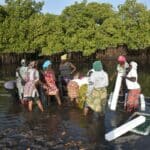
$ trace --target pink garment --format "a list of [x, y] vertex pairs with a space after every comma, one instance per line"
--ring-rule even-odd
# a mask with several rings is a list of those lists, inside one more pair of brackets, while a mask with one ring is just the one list
[[54, 73], [51, 71], [45, 71], [44, 73], [44, 77], [46, 84], [44, 86], [45, 90], [46, 88], [46, 93], [49, 95], [56, 95], [58, 91], [58, 89], [56, 85], [55, 80]]
[[26, 83], [24, 87], [24, 92], [23, 96], [25, 99], [28, 98], [32, 98], [39, 97], [39, 94], [36, 88], [35, 83], [36, 79], [37, 79], [35, 75], [37, 70], [32, 68], [33, 69], [29, 69], [27, 73], [26, 79]]
[[77, 98], [79, 95], [79, 87], [77, 83], [78, 82], [76, 82], [72, 80], [71, 79], [67, 85], [68, 95], [71, 99]]
[[140, 89], [131, 89], [133, 90], [129, 90], [128, 94], [127, 105], [127, 111], [129, 112], [133, 111], [138, 108], [139, 103], [140, 91], [141, 93]]
[[126, 58], [125, 57], [121, 55], [121, 56], [118, 57], [118, 62], [126, 62]]

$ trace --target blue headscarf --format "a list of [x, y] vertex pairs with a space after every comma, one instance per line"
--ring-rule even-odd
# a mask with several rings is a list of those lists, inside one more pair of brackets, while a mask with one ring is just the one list
[[49, 60], [47, 60], [43, 63], [42, 67], [43, 69], [47, 69], [49, 65], [52, 65], [52, 62]]

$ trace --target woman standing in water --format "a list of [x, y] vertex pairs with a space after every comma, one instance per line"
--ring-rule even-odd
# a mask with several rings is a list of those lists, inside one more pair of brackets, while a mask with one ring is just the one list
[[61, 62], [59, 68], [60, 73], [59, 80], [59, 85], [61, 93], [61, 95], [64, 95], [64, 90], [65, 92], [67, 84], [72, 78], [72, 74], [76, 71], [76, 67], [70, 62], [69, 62], [67, 58], [67, 54], [65, 54], [61, 56]]
[[65, 54], [61, 56], [61, 62], [59, 68], [60, 73], [61, 77], [63, 77], [64, 80], [68, 83], [69, 80], [72, 79], [72, 74], [76, 71], [76, 67], [70, 62], [69, 62], [67, 58], [67, 54]]
[[93, 67], [94, 71], [89, 78], [90, 78], [90, 87], [88, 91], [87, 98], [84, 110], [84, 115], [88, 115], [87, 114], [89, 110], [90, 107], [94, 112], [99, 113], [102, 115], [104, 115], [105, 111], [105, 107], [107, 98], [107, 91], [106, 87], [107, 87], [109, 83], [108, 79], [108, 75], [103, 69], [101, 61], [96, 61], [93, 63]]
[[28, 103], [28, 107], [29, 111], [32, 111], [33, 103], [34, 99], [35, 100], [39, 108], [42, 112], [44, 111], [43, 108], [42, 104], [39, 98], [39, 94], [37, 90], [36, 85], [39, 80], [39, 73], [37, 69], [36, 68], [36, 63], [37, 62], [34, 61], [30, 62], [26, 77], [26, 83], [24, 87], [24, 98], [25, 102], [27, 99]]
[[[129, 64], [128, 64], [125, 56], [121, 55], [120, 55], [117, 60], [118, 64], [117, 65], [117, 71], [115, 71], [115, 73], [111, 76], [110, 80], [112, 81], [115, 76], [116, 76], [116, 82], [117, 80], [117, 76], [118, 78], [117, 74], [121, 74], [121, 76], [125, 76], [127, 73], [129, 66]], [[127, 90], [125, 80], [123, 79], [121, 83], [120, 90], [120, 95], [124, 96]], [[114, 87], [114, 91], [116, 88], [117, 87]], [[118, 85], [117, 86], [118, 88]]]
[[75, 81], [78, 80], [79, 80], [79, 75], [80, 77], [79, 72], [76, 72], [73, 77], [73, 80], [70, 80], [67, 85], [67, 89], [68, 95], [70, 99], [71, 102], [75, 101], [77, 103], [78, 102], [79, 90], [79, 86], [77, 82]]
[[56, 80], [54, 72], [52, 68], [51, 67], [52, 64], [50, 60], [46, 60], [43, 65], [44, 74], [43, 74], [45, 82], [44, 87], [46, 90], [46, 94], [48, 97], [48, 102], [51, 95], [54, 95], [56, 98], [57, 102], [60, 107], [61, 103], [61, 99], [60, 101], [59, 91], [57, 87], [55, 81], [56, 83]]
[[129, 65], [126, 60], [126, 57], [122, 55], [121, 54], [118, 58], [117, 72], [122, 73], [124, 74], [122, 75], [125, 75], [128, 67], [129, 67]]
[[137, 80], [138, 80], [137, 70], [137, 66], [138, 66], [136, 62], [132, 61], [131, 63], [130, 61], [129, 70], [128, 74], [123, 78], [125, 78], [128, 91], [127, 103], [126, 108], [127, 106], [127, 111], [130, 112], [136, 110], [138, 108], [140, 93], [141, 91], [140, 86]]
[[19, 100], [23, 105], [23, 91], [25, 83], [25, 77], [27, 72], [27, 68], [28, 68], [26, 65], [26, 61], [27, 60], [23, 59], [21, 61], [21, 67], [18, 67], [16, 70], [16, 75], [17, 79], [16, 80], [16, 84], [18, 91], [19, 96]]

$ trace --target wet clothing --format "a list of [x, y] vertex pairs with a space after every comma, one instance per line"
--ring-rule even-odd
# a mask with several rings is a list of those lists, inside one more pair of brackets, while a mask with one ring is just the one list
[[16, 80], [16, 85], [18, 90], [19, 98], [22, 99], [23, 99], [23, 92], [24, 86], [22, 80], [22, 79], [25, 80], [25, 75], [26, 77], [28, 67], [24, 66], [21, 66], [21, 67], [17, 69], [16, 74], [17, 79]]
[[39, 98], [39, 94], [35, 84], [36, 84], [36, 83], [39, 79], [39, 74], [38, 70], [37, 70], [33, 68], [29, 68], [31, 69], [28, 69], [26, 77], [26, 83], [24, 87], [24, 100], [32, 100], [34, 99], [38, 100]]
[[45, 82], [44, 87], [46, 90], [47, 95], [56, 95], [58, 93], [58, 89], [56, 85], [55, 80], [54, 72], [52, 71], [46, 70], [48, 71], [44, 71], [44, 76]]

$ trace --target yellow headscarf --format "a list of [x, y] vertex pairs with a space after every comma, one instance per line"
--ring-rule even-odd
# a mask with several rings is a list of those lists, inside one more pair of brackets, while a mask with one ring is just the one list
[[65, 54], [61, 56], [61, 60], [67, 60], [67, 54]]

